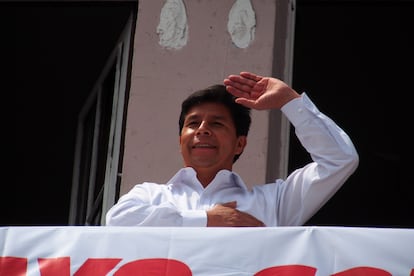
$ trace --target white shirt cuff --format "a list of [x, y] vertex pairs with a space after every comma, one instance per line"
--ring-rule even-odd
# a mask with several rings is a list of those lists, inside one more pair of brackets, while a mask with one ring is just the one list
[[311, 117], [313, 117], [316, 112], [318, 112], [317, 108], [316, 108], [312, 102], [304, 92], [300, 98], [296, 98], [285, 104], [281, 109], [283, 113], [288, 119], [292, 124], [295, 128], [306, 121]]
[[189, 210], [187, 211], [183, 211], [182, 210], [181, 215], [183, 219], [183, 225], [181, 226], [188, 227], [203, 227], [207, 226], [207, 214], [205, 210]]

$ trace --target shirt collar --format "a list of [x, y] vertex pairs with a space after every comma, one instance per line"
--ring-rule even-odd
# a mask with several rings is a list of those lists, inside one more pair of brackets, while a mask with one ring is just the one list
[[[234, 172], [229, 170], [224, 169], [219, 171], [213, 180], [209, 183], [208, 187], [213, 186], [221, 186], [225, 185], [234, 186], [238, 186], [243, 189], [248, 190], [247, 186], [242, 179], [238, 174]], [[181, 183], [185, 185], [203, 187], [199, 181], [196, 176], [196, 171], [191, 167], [186, 167], [179, 170], [166, 184], [177, 184]]]

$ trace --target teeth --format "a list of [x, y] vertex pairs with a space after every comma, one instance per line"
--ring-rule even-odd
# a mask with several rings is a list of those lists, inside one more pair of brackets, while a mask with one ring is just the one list
[[211, 145], [207, 144], [199, 144], [194, 147], [199, 148], [206, 148], [213, 147]]

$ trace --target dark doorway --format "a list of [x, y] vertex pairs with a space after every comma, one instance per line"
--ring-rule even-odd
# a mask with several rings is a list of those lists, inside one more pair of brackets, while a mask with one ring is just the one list
[[[313, 218], [308, 221], [308, 225], [335, 225], [389, 227], [414, 227], [414, 177], [411, 172], [413, 161], [414, 147], [410, 136], [413, 117], [410, 104], [414, 55], [413, 29], [414, 23], [414, 1], [325, 1], [297, 0], [296, 14], [293, 85], [298, 91], [306, 91], [322, 111], [332, 117], [352, 138], [360, 155], [360, 167], [341, 189]], [[290, 171], [310, 159], [304, 155], [295, 136], [291, 134], [290, 163]]]
[[5, 205], [0, 220], [0, 225], [68, 225], [77, 119], [81, 107], [91, 90], [127, 21], [132, 10], [136, 14], [137, 1], [74, 1], [14, 2], [0, 2], [0, 16], [9, 26], [8, 35], [1, 39], [11, 47], [11, 55], [7, 57], [11, 62], [13, 87], [12, 92], [14, 105], [8, 109], [13, 121], [13, 142], [10, 173], [14, 176], [4, 185], [8, 187], [1, 192], [1, 202]]

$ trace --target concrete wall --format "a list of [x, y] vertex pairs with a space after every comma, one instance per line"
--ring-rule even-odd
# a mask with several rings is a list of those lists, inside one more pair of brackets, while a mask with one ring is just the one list
[[[233, 42], [227, 28], [230, 11], [236, 0], [184, 0], [188, 27], [188, 40], [180, 49], [169, 49], [160, 45], [157, 30], [163, 5], [167, 2], [160, 0], [140, 0], [139, 5], [135, 36], [130, 96], [129, 96], [123, 164], [123, 175], [120, 194], [125, 194], [133, 185], [147, 181], [166, 183], [183, 164], [179, 150], [178, 127], [178, 117], [182, 100], [191, 92], [222, 81], [228, 74], [236, 74], [242, 71], [249, 71], [268, 76], [275, 72], [274, 66], [275, 36], [277, 0], [251, 0], [256, 20], [254, 39], [248, 47], [244, 48], [237, 47]], [[253, 111], [251, 131], [249, 135], [247, 148], [234, 167], [234, 171], [240, 174], [249, 185], [265, 182], [267, 163], [269, 111]], [[283, 67], [285, 63], [282, 59], [279, 64]], [[283, 68], [277, 70], [283, 73]]]

